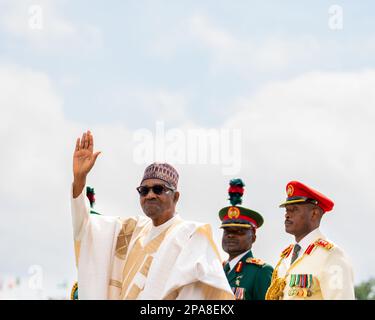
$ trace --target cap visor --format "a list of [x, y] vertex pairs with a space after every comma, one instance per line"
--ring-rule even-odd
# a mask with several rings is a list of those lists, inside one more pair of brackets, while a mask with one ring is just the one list
[[284, 207], [289, 204], [302, 203], [306, 202], [306, 199], [297, 199], [295, 200], [290, 200], [283, 203], [279, 205], [280, 209], [282, 207]]
[[227, 223], [229, 224], [223, 224], [219, 227], [221, 228], [230, 227], [239, 227], [247, 228], [251, 228], [255, 227], [249, 224], [232, 223]]

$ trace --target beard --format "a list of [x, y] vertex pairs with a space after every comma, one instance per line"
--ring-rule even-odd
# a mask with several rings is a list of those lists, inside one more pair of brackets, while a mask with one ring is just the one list
[[161, 205], [158, 201], [152, 200], [148, 200], [142, 207], [143, 210], [146, 215], [147, 216], [151, 218], [157, 216], [162, 213], [163, 209]]

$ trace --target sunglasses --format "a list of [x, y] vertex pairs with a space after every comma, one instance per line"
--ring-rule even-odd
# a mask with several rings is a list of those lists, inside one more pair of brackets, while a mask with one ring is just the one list
[[144, 197], [152, 190], [154, 194], [159, 195], [160, 195], [164, 192], [167, 193], [170, 191], [175, 191], [174, 189], [165, 185], [161, 185], [161, 184], [159, 185], [155, 185], [151, 187], [145, 186], [140, 186], [136, 188], [140, 196]]

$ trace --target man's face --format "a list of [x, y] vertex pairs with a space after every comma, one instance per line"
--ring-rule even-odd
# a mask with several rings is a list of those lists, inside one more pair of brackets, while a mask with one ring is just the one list
[[[140, 195], [140, 203], [143, 210], [146, 215], [152, 219], [157, 219], [163, 216], [174, 212], [176, 203], [178, 199], [178, 192], [171, 191], [171, 190], [165, 187], [163, 191], [160, 195], [155, 194], [151, 188], [146, 196]], [[147, 179], [142, 182], [140, 186], [152, 187], [157, 185], [160, 186], [167, 186], [166, 182], [162, 180], [158, 179]]]
[[285, 231], [293, 235], [298, 236], [306, 234], [311, 230], [312, 218], [312, 204], [291, 204], [285, 206], [286, 211], [285, 214]]
[[234, 257], [250, 249], [251, 249], [252, 245], [255, 240], [255, 234], [252, 228], [236, 227], [223, 227], [222, 247], [225, 252]]

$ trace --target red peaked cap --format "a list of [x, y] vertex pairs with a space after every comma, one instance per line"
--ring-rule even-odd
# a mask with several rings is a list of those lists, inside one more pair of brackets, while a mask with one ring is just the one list
[[321, 208], [325, 212], [331, 211], [335, 203], [327, 197], [321, 193], [309, 187], [298, 181], [292, 181], [287, 184], [286, 188], [287, 198], [285, 202], [280, 205], [280, 207], [284, 207], [289, 204], [302, 203], [311, 203], [315, 204]]

